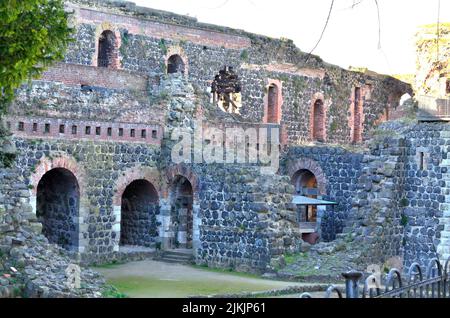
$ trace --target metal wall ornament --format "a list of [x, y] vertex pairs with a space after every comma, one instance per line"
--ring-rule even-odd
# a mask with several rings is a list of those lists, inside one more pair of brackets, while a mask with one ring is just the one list
[[233, 67], [229, 67], [225, 66], [215, 77], [215, 78], [211, 85], [211, 91], [213, 99], [213, 103], [217, 105], [222, 111], [229, 113], [236, 114], [240, 114], [240, 109], [242, 106], [241, 90], [241, 86], [240, 81], [238, 75], [234, 71]]

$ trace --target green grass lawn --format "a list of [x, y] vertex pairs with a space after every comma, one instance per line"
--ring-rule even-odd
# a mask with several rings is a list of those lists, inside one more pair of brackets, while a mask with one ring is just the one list
[[234, 272], [227, 270], [215, 269], [199, 266], [190, 266], [186, 267], [187, 272], [194, 271], [195, 275], [186, 274], [168, 275], [143, 271], [142, 274], [140, 272], [128, 273], [122, 269], [128, 265], [115, 264], [108, 264], [94, 268], [101, 272], [106, 272], [107, 283], [115, 287], [119, 293], [111, 292], [105, 296], [112, 297], [121, 297], [125, 296], [135, 298], [180, 298], [193, 296], [249, 292], [265, 291], [275, 289], [273, 282], [263, 279], [256, 275]]
[[129, 276], [115, 279], [108, 280], [108, 283], [116, 287], [122, 293], [130, 297], [145, 298], [181, 298], [189, 296], [235, 293], [270, 290], [272, 288], [270, 285], [258, 284], [220, 281], [214, 282], [209, 281], [187, 280], [180, 281], [178, 280], [167, 280], [156, 278], [146, 278]]
[[212, 268], [205, 266], [195, 265], [191, 265], [191, 267], [205, 271], [216, 273], [231, 275], [239, 277], [261, 279], [260, 275], [255, 274], [240, 272], [239, 272], [232, 270], [222, 269], [216, 268]]

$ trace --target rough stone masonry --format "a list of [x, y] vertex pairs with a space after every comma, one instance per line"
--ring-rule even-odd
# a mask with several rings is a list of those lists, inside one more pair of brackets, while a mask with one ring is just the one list
[[[446, 187], [446, 125], [420, 124], [404, 130], [404, 134], [373, 140], [370, 147], [365, 147], [377, 126], [397, 115], [400, 97], [413, 91], [409, 85], [391, 77], [369, 72], [348, 71], [301, 52], [290, 40], [274, 39], [237, 30], [200, 23], [193, 18], [136, 6], [130, 2], [73, 0], [67, 2], [67, 8], [74, 11], [75, 39], [62, 62], [54, 65], [39, 79], [20, 89], [5, 121], [13, 135], [3, 148], [15, 148], [16, 158], [0, 169], [0, 210], [1, 274], [16, 266], [22, 274], [28, 294], [38, 297], [64, 296], [100, 296], [102, 281], [95, 273], [83, 269], [82, 276], [88, 282], [74, 295], [62, 287], [64, 267], [72, 262], [85, 264], [108, 263], [123, 257], [123, 251], [129, 246], [168, 251], [181, 248], [191, 250], [197, 264], [254, 272], [267, 272], [283, 255], [298, 252], [314, 232], [323, 242], [349, 235], [366, 253], [367, 262], [382, 261], [392, 256], [404, 256], [406, 264], [419, 257], [424, 260], [439, 255], [443, 258], [448, 254], [448, 221], [443, 220], [448, 191]], [[262, 175], [259, 164], [172, 163], [171, 153], [177, 142], [171, 138], [173, 131], [181, 128], [193, 132], [198, 121], [208, 128], [279, 128], [280, 169], [276, 175]], [[232, 103], [239, 101], [239, 113], [223, 112], [211, 92], [213, 83], [220, 71], [231, 67], [239, 80], [239, 91], [223, 89]], [[291, 204], [293, 194], [337, 202], [337, 207], [300, 210]], [[50, 258], [55, 259], [53, 275], [41, 277], [42, 268]], [[12, 294], [11, 280], [0, 279], [1, 296]], [[299, 213], [309, 213], [311, 220], [305, 229], [299, 220]], [[417, 163], [417, 149], [426, 160], [422, 165]], [[238, 147], [247, 147], [245, 138]], [[440, 251], [432, 249], [441, 243]]]

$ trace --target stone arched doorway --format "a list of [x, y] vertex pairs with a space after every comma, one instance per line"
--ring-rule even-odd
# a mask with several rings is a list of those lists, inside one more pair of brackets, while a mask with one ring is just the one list
[[[317, 180], [315, 175], [311, 171], [306, 169], [298, 170], [293, 176], [292, 181], [295, 187], [296, 194], [307, 197], [317, 199], [319, 195], [318, 186]], [[298, 213], [299, 222], [317, 222], [317, 206], [300, 206]]]
[[178, 73], [184, 75], [185, 73], [185, 67], [186, 69], [185, 63], [180, 55], [176, 54], [170, 56], [167, 62], [167, 73], [170, 74], [174, 74]]
[[193, 249], [193, 243], [194, 215], [193, 207], [194, 199], [193, 187], [189, 180], [185, 176], [178, 175], [174, 179], [171, 185], [170, 193], [171, 219], [171, 224], [173, 235], [173, 242], [171, 242], [171, 248], [182, 248]]
[[133, 181], [127, 186], [122, 195], [121, 202], [120, 235], [120, 246], [136, 246], [149, 247], [155, 244], [156, 238], [158, 237], [157, 222], [156, 218], [159, 213], [159, 200], [157, 191], [153, 185], [147, 180], [142, 179]]
[[118, 68], [118, 42], [116, 37], [114, 33], [110, 30], [105, 30], [100, 34], [98, 42], [98, 50], [97, 63], [98, 67], [114, 68]]
[[50, 243], [57, 244], [64, 248], [69, 250], [78, 251], [79, 243], [79, 228], [80, 190], [78, 182], [73, 173], [66, 169], [62, 168], [54, 168], [43, 175], [38, 184], [36, 192], [36, 213], [38, 220], [43, 226], [42, 232], [46, 236]]

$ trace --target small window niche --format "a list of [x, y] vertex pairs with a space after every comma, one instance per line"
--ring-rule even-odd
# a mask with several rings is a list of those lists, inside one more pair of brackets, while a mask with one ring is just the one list
[[269, 84], [266, 88], [266, 96], [264, 97], [265, 111], [264, 122], [271, 124], [279, 124], [281, 120], [281, 112], [282, 96], [281, 81], [275, 80], [269, 80]]
[[185, 63], [179, 54], [175, 54], [171, 56], [170, 56], [167, 62], [167, 73], [170, 74], [180, 74], [184, 75], [185, 73], [185, 67], [186, 69]]
[[114, 33], [110, 30], [104, 30], [101, 34], [98, 40], [98, 48], [97, 65], [98, 67], [113, 68], [118, 68], [118, 41]]
[[427, 170], [428, 158], [429, 156], [425, 149], [418, 148], [416, 155], [417, 167], [417, 169], [420, 171], [425, 171]]

